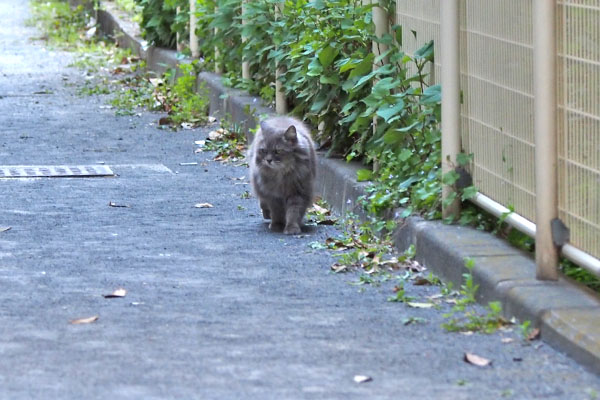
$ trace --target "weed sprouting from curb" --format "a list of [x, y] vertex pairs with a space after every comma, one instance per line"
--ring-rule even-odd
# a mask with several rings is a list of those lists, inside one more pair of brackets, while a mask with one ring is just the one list
[[465, 258], [465, 267], [468, 271], [463, 274], [463, 283], [458, 293], [461, 297], [456, 300], [456, 304], [452, 307], [451, 311], [443, 315], [448, 320], [441, 326], [446, 330], [450, 332], [479, 332], [489, 334], [496, 332], [496, 331], [513, 323], [502, 317], [502, 304], [497, 301], [491, 302], [484, 308], [485, 312], [481, 313], [474, 306], [479, 285], [474, 283], [473, 272], [475, 265], [474, 259], [469, 258]]

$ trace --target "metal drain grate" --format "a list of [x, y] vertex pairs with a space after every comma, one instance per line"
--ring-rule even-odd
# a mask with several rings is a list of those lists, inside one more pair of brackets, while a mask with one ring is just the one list
[[59, 166], [0, 166], [0, 178], [16, 178], [39, 177], [98, 177], [113, 176], [115, 175], [109, 166], [99, 165], [69, 166], [61, 165]]

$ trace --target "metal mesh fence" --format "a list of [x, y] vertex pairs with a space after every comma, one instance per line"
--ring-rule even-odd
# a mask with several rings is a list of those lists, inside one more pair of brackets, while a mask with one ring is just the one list
[[558, 67], [560, 83], [559, 88], [559, 174], [559, 213], [561, 218], [571, 230], [571, 240], [574, 245], [597, 257], [600, 257], [600, 0], [566, 0], [560, 2], [558, 11], [559, 37], [558, 47], [559, 57]]
[[[532, 0], [461, 0], [461, 38], [462, 144], [464, 151], [475, 155], [471, 171], [475, 184], [482, 193], [507, 207], [512, 206], [518, 214], [535, 222], [535, 197], [533, 119], [533, 25]], [[572, 245], [600, 258], [600, 0], [559, 0], [558, 16], [559, 124], [559, 197], [560, 217], [570, 229]], [[434, 40], [439, 55], [440, 0], [397, 0], [396, 23], [403, 26], [405, 50], [410, 53], [429, 40]], [[440, 63], [437, 59], [432, 79], [438, 82]]]

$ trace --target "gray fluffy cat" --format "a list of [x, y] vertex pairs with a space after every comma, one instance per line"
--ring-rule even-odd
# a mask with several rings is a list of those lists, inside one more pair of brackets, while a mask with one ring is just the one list
[[294, 118], [283, 116], [269, 118], [262, 121], [248, 153], [251, 183], [255, 194], [258, 198], [265, 219], [271, 219], [270, 229], [278, 231], [282, 229], [285, 234], [299, 234], [301, 230], [302, 219], [307, 208], [313, 203], [313, 183], [316, 172], [316, 161], [315, 152], [309, 129], [300, 121]]

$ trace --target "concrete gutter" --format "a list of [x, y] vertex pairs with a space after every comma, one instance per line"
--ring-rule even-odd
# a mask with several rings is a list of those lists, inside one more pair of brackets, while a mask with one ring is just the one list
[[[427, 221], [417, 217], [406, 218], [394, 233], [395, 244], [400, 252], [415, 244], [417, 260], [446, 281], [452, 281], [457, 288], [462, 282], [462, 274], [466, 272], [465, 259], [472, 258], [475, 262], [473, 273], [475, 282], [480, 285], [478, 292], [478, 300], [486, 305], [490, 301], [502, 301], [504, 315], [508, 318], [515, 316], [522, 321], [529, 320], [536, 326], [540, 327], [543, 340], [596, 372], [600, 374], [600, 296], [575, 282], [562, 277], [558, 282], [539, 281], [535, 279], [536, 266], [532, 256], [512, 247], [504, 241], [490, 234], [470, 228], [445, 225], [437, 221]], [[209, 91], [211, 115], [229, 118], [251, 136], [250, 130], [257, 126], [257, 121], [261, 116], [275, 114], [275, 110], [262, 104], [260, 99], [241, 91], [225, 87], [220, 76], [213, 73], [203, 72], [198, 75], [198, 84]], [[317, 191], [337, 212], [358, 211], [357, 200], [368, 184], [356, 182], [356, 171], [359, 166], [319, 155], [318, 166]], [[121, 47], [130, 48], [147, 62], [148, 67], [155, 72], [161, 73], [183, 61], [177, 58], [175, 51], [143, 46], [143, 40], [132, 24], [119, 17], [115, 9], [98, 10], [98, 22], [105, 33], [113, 35]]]

